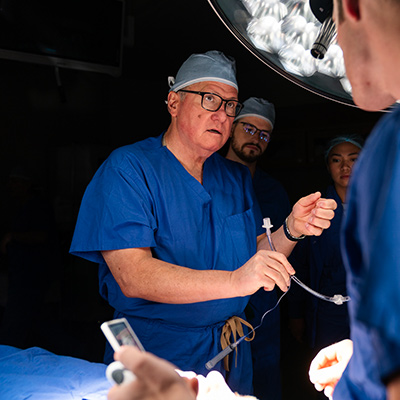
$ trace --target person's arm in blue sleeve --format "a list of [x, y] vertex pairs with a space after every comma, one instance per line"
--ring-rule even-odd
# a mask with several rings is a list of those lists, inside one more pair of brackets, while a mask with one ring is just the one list
[[[207, 270], [200, 271], [168, 263], [154, 258], [150, 248], [133, 248], [105, 251], [101, 253], [125, 296], [143, 298], [147, 300], [175, 304], [181, 304], [225, 298], [240, 297], [252, 294], [262, 287], [270, 291], [277, 285], [281, 290], [286, 291], [290, 284], [290, 276], [294, 271], [284, 254], [290, 254], [295, 244], [288, 240], [281, 227], [274, 235], [275, 245], [280, 252], [266, 251], [265, 235], [260, 235], [258, 245], [264, 251], [259, 251], [242, 266], [234, 271]], [[330, 200], [320, 199], [320, 194], [316, 193], [300, 199], [293, 208], [288, 220], [288, 226], [293, 235], [308, 234], [319, 234], [330, 225], [329, 221], [333, 216], [336, 203]]]

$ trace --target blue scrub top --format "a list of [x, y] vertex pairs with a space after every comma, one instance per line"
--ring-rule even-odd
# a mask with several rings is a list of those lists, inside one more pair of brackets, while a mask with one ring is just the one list
[[391, 375], [400, 372], [400, 194], [400, 107], [383, 118], [368, 139], [365, 147], [356, 163], [350, 187], [348, 207], [343, 228], [343, 244], [344, 261], [348, 271], [348, 292], [352, 299], [349, 304], [354, 352], [349, 364], [335, 390], [333, 399], [363, 399], [382, 400], [386, 398], [384, 383]]
[[181, 369], [191, 369], [205, 374], [204, 364], [219, 352], [219, 336], [223, 323], [233, 315], [242, 316], [249, 297], [225, 299], [189, 304], [164, 304], [124, 296], [104, 261], [99, 251], [116, 249], [150, 247], [155, 258], [178, 265], [199, 270], [210, 270], [214, 269], [232, 271], [243, 265], [256, 251], [256, 237], [263, 233], [261, 215], [254, 195], [250, 173], [246, 167], [214, 154], [205, 161], [203, 173], [203, 185], [190, 175], [170, 151], [162, 145], [162, 135], [115, 150], [99, 169], [85, 192], [78, 218], [70, 252], [99, 264], [100, 293], [116, 311], [116, 316], [124, 316], [128, 318], [146, 349], [173, 362]]

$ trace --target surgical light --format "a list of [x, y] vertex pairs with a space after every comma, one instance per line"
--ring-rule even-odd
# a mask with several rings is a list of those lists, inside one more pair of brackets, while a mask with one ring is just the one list
[[308, 90], [329, 99], [345, 104], [354, 105], [351, 94], [351, 86], [346, 76], [342, 50], [337, 43], [335, 26], [332, 20], [332, 1], [328, 0], [321, 7], [321, 0], [315, 5], [314, 0], [208, 0], [211, 6], [222, 21], [238, 40], [251, 52], [268, 66], [291, 81]]

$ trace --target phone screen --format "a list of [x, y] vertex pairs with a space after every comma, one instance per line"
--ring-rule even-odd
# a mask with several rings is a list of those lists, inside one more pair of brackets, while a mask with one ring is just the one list
[[103, 332], [109, 341], [112, 347], [116, 350], [123, 345], [128, 345], [137, 346], [140, 350], [144, 351], [144, 349], [138, 338], [125, 318], [121, 318], [110, 321], [105, 322], [100, 326]]
[[133, 345], [137, 346], [135, 339], [131, 334], [123, 321], [118, 323], [109, 325], [110, 329], [114, 335], [120, 346], [125, 345]]

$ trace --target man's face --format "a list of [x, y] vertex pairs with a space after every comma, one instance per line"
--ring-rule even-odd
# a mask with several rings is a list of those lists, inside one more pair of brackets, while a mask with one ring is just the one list
[[246, 116], [235, 122], [232, 130], [230, 146], [237, 156], [242, 160], [249, 163], [255, 162], [264, 152], [268, 146], [268, 142], [260, 138], [260, 132], [258, 131], [252, 135], [245, 131], [246, 124], [250, 124], [258, 129], [271, 133], [272, 131], [272, 127], [270, 123], [261, 118], [253, 116]]
[[[184, 93], [184, 97], [179, 100], [179, 104], [176, 115], [176, 126], [180, 135], [186, 144], [200, 154], [204, 154], [216, 152], [225, 144], [229, 137], [234, 118], [227, 115], [225, 111], [225, 103], [224, 101], [218, 111], [213, 112], [205, 110], [202, 106], [202, 96], [197, 94], [189, 93]], [[217, 82], [202, 82], [191, 86], [184, 89], [195, 91], [207, 92], [216, 94], [226, 100], [237, 100], [237, 90], [233, 87], [229, 85]]]

